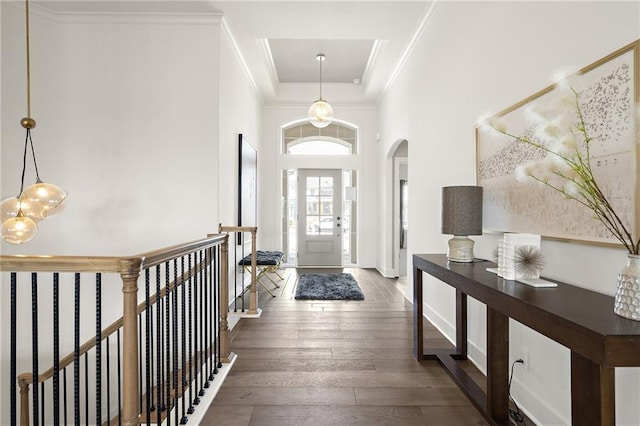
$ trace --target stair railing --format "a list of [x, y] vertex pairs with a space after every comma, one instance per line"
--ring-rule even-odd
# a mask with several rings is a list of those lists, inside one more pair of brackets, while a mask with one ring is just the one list
[[[230, 360], [228, 319], [229, 287], [228, 232], [251, 232], [254, 257], [256, 228], [220, 227], [222, 233], [203, 239], [128, 257], [76, 256], [0, 256], [1, 281], [10, 280], [10, 415], [3, 414], [0, 423], [8, 422], [12, 425], [66, 424], [70, 423], [134, 425], [142, 424], [184, 424], [222, 365]], [[115, 305], [113, 286], [121, 282], [121, 315], [106, 328], [102, 326], [105, 295], [110, 309]], [[85, 331], [91, 319], [96, 334], [80, 346], [81, 331]], [[71, 333], [62, 333], [68, 325], [73, 329], [73, 352], [61, 358]], [[95, 290], [95, 318], [86, 304], [86, 290]], [[50, 361], [52, 367], [42, 373], [39, 366]], [[42, 323], [43, 299], [48, 319]], [[18, 375], [16, 371], [30, 368], [30, 372]], [[95, 364], [95, 371], [89, 368], [90, 361]], [[87, 281], [86, 274], [96, 277]], [[22, 309], [30, 302], [30, 309]]]

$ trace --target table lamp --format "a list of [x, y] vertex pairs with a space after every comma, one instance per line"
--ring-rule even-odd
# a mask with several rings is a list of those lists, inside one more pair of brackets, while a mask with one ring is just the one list
[[474, 258], [473, 249], [474, 241], [467, 237], [470, 235], [482, 235], [482, 187], [476, 186], [451, 186], [442, 188], [442, 234], [451, 234], [454, 236], [448, 242], [448, 260], [456, 262], [473, 262]]

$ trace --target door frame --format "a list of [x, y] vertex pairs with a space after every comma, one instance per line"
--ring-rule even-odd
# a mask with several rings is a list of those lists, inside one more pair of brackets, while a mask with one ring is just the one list
[[392, 272], [395, 277], [399, 277], [400, 265], [400, 234], [399, 230], [401, 225], [400, 220], [401, 216], [400, 207], [400, 168], [401, 164], [408, 164], [408, 157], [394, 157], [392, 182], [393, 194], [393, 208], [392, 231], [392, 260]]

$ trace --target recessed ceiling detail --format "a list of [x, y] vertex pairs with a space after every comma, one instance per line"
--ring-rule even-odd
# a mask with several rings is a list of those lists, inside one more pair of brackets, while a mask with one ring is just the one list
[[327, 59], [323, 65], [323, 83], [327, 83], [327, 97], [332, 103], [375, 104], [399, 69], [417, 34], [421, 32], [436, 4], [435, 0], [348, 0], [321, 2], [314, 0], [277, 1], [270, 0], [30, 0], [43, 13], [64, 21], [88, 23], [111, 22], [141, 23], [154, 22], [202, 25], [203, 20], [212, 25], [219, 25], [229, 38], [247, 76], [264, 105], [309, 103], [317, 89], [310, 84], [319, 82], [318, 68], [315, 56], [319, 53], [325, 53]]
[[300, 39], [269, 39], [268, 42], [277, 74], [280, 83], [310, 83], [319, 81], [318, 66], [316, 59], [316, 54], [323, 53], [327, 59], [323, 62], [322, 77], [323, 82], [334, 83], [353, 83], [354, 79], [362, 80], [366, 67], [374, 45], [374, 40], [342, 40], [326, 39], [322, 40]]

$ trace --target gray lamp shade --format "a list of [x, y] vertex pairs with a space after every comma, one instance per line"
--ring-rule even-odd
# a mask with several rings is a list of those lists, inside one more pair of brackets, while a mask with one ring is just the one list
[[442, 233], [460, 236], [475, 235], [482, 235], [482, 187], [478, 186], [451, 186], [442, 188]]

